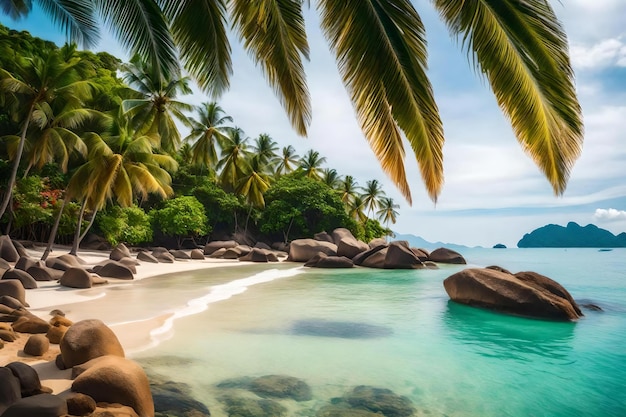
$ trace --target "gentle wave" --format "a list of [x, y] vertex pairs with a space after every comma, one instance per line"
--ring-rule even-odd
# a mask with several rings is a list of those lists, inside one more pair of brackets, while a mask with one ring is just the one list
[[[304, 267], [297, 267], [295, 268], [286, 270], [272, 269], [261, 272], [245, 278], [238, 279], [222, 284], [208, 287], [209, 292], [204, 296], [190, 300], [185, 306], [170, 313], [164, 321], [162, 325], [150, 331], [150, 343], [140, 348], [133, 350], [134, 354], [154, 347], [173, 336], [173, 329], [174, 321], [181, 318], [201, 313], [207, 310], [210, 304], [226, 300], [234, 296], [244, 293], [248, 288], [252, 286], [298, 275], [304, 272]], [[118, 323], [118, 325], [129, 324], [127, 323]]]

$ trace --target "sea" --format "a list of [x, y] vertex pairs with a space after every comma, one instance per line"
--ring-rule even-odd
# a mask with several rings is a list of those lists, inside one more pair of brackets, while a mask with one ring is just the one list
[[[287, 398], [276, 400], [282, 407], [265, 414], [291, 416], [343, 415], [322, 413], [332, 405], [344, 404], [358, 386], [379, 388], [378, 393], [391, 393], [414, 407], [414, 416], [506, 416], [523, 417], [626, 416], [626, 249], [472, 249], [461, 251], [469, 265], [442, 265], [436, 270], [381, 270], [362, 268], [331, 270], [304, 268], [299, 264], [285, 263], [216, 268], [156, 277], [108, 291], [103, 302], [116, 304], [107, 317], [109, 322], [141, 322], [154, 317], [163, 317], [150, 331], [149, 341], [128, 354], [150, 373], [190, 387], [188, 393], [209, 408], [212, 416], [253, 415], [228, 408], [224, 399], [239, 395], [249, 399], [259, 398], [232, 381], [244, 381], [268, 375], [284, 375], [297, 378], [310, 386], [312, 398], [302, 402]], [[442, 283], [446, 277], [464, 268], [497, 265], [512, 271], [536, 271], [558, 281], [582, 304], [595, 304], [603, 310], [582, 309], [585, 316], [576, 322], [554, 322], [510, 316], [450, 302]], [[401, 416], [402, 411], [392, 406], [385, 416]]]

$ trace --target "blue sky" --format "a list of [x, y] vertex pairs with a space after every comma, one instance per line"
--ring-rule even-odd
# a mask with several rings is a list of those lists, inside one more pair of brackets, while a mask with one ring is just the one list
[[[487, 246], [500, 242], [513, 247], [525, 233], [549, 223], [565, 225], [570, 220], [584, 225], [592, 223], [617, 233], [626, 231], [626, 30], [626, 0], [571, 0], [552, 3], [568, 34], [580, 101], [583, 107], [586, 134], [583, 152], [572, 173], [567, 190], [562, 197], [555, 197], [550, 186], [518, 144], [507, 121], [498, 108], [489, 87], [475, 73], [457, 42], [451, 38], [428, 0], [415, 0], [414, 4], [426, 26], [429, 45], [430, 76], [444, 124], [446, 139], [444, 154], [446, 182], [436, 207], [426, 196], [414, 158], [408, 154], [406, 163], [413, 196], [413, 206], [409, 207], [379, 167], [359, 129], [348, 97], [340, 81], [334, 60], [319, 29], [315, 1], [307, 12], [307, 29], [311, 50], [311, 60], [306, 66], [313, 107], [313, 120], [308, 138], [297, 137], [275, 95], [236, 39], [232, 38], [234, 71], [230, 90], [218, 101], [250, 138], [266, 132], [282, 146], [293, 145], [301, 156], [311, 147], [327, 157], [327, 165], [340, 173], [354, 175], [360, 184], [375, 178], [383, 182], [388, 195], [402, 206], [394, 231], [419, 235], [428, 240]], [[12, 28], [28, 30], [35, 35], [61, 43], [65, 37], [39, 13], [34, 13], [26, 20], [16, 23], [1, 15], [2, 23]], [[106, 50], [123, 58], [123, 52], [106, 32], [96, 50]], [[209, 100], [199, 92], [188, 98], [197, 103]]]

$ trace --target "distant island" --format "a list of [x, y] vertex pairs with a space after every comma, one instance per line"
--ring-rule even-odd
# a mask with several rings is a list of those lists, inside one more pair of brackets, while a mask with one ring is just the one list
[[499, 243], [495, 245], [492, 247], [495, 249], [505, 249], [507, 248], [506, 245]]
[[468, 246], [447, 242], [443, 242], [439, 241], [435, 242], [431, 242], [424, 239], [422, 237], [411, 234], [402, 234], [394, 232], [394, 238], [397, 240], [405, 240], [409, 242], [410, 246], [419, 248], [432, 249], [443, 247], [454, 250], [459, 250], [468, 249]]
[[609, 248], [626, 247], [626, 233], [621, 233], [617, 236], [607, 230], [598, 227], [592, 224], [583, 227], [574, 222], [569, 222], [566, 227], [553, 224], [547, 225], [537, 229], [527, 234], [518, 242], [517, 247], [522, 248], [561, 247], [565, 248], [570, 247]]

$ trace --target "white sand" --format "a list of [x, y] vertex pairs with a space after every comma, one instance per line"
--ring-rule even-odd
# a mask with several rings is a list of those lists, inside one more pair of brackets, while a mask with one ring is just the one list
[[[237, 260], [209, 259], [200, 260], [184, 260], [171, 263], [155, 263], [142, 262], [138, 265], [134, 280], [130, 281], [107, 278], [108, 284], [100, 285], [88, 290], [70, 289], [61, 286], [55, 282], [38, 282], [39, 288], [26, 291], [26, 298], [31, 312], [47, 320], [51, 309], [57, 306], [73, 305], [105, 296], [107, 289], [117, 285], [130, 285], [134, 282], [147, 278], [162, 275], [210, 268], [243, 265]], [[54, 363], [54, 358], [60, 353], [58, 345], [51, 344], [50, 350], [44, 357], [34, 358], [24, 354], [22, 350], [29, 335], [19, 335], [18, 341], [7, 343], [0, 351], [0, 367], [14, 361], [26, 362], [37, 370], [43, 385], [52, 388], [55, 394], [68, 390], [71, 385], [71, 370], [60, 371]], [[171, 314], [167, 314], [145, 320], [114, 325], [107, 322], [106, 317], [73, 317], [71, 310], [67, 312], [67, 318], [76, 321], [86, 318], [101, 319], [113, 329], [127, 354], [150, 345], [153, 341], [150, 335], [151, 330], [161, 327]], [[87, 268], [109, 259], [109, 252], [80, 250], [78, 256], [85, 262]], [[60, 256], [69, 252], [68, 247], [56, 246], [50, 257]], [[43, 248], [27, 249], [31, 257], [38, 260], [43, 252]]]

